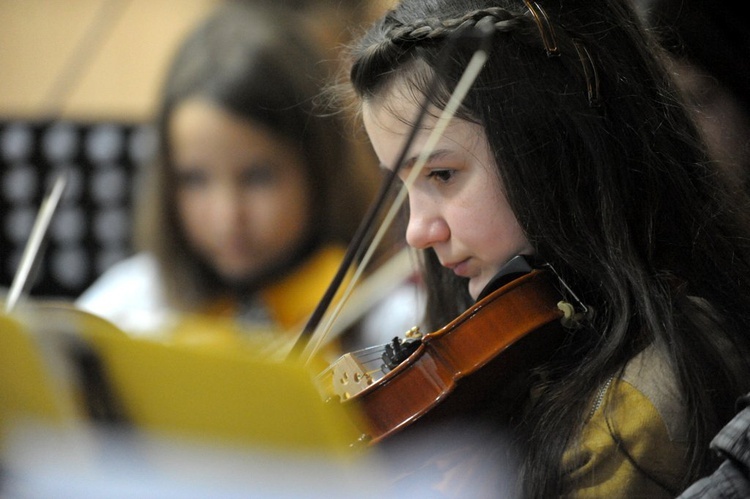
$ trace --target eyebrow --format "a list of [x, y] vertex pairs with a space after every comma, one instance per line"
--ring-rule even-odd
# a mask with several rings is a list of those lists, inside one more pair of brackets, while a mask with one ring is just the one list
[[[447, 149], [440, 149], [432, 152], [428, 157], [425, 163], [425, 165], [437, 159], [441, 159], [454, 153], [454, 151]], [[400, 170], [404, 170], [413, 167], [416, 163], [421, 154], [421, 153], [413, 156], [408, 159], [404, 160], [401, 165]], [[381, 164], [380, 168], [387, 170], [392, 169], [387, 165]]]

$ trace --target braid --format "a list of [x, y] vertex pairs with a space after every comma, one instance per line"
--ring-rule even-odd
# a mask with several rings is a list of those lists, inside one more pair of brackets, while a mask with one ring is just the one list
[[[358, 56], [351, 68], [350, 80], [362, 95], [374, 95], [379, 85], [384, 84], [388, 77], [381, 79], [384, 75], [393, 74], [393, 68], [399, 67], [407, 56], [420, 57], [412, 51], [423, 45], [442, 40], [457, 32], [477, 26], [491, 26], [496, 33], [511, 34], [517, 41], [532, 46], [543, 46], [548, 57], [559, 56], [564, 49], [577, 68], [570, 71], [579, 73], [590, 107], [600, 106], [599, 78], [594, 56], [582, 37], [567, 33], [566, 29], [555, 28], [545, 10], [535, 2], [525, 2], [528, 10], [522, 13], [515, 13], [500, 7], [490, 7], [471, 11], [459, 17], [442, 20], [432, 15], [409, 23], [404, 23], [397, 16], [396, 11], [392, 11], [382, 18], [375, 30], [362, 40]], [[560, 40], [556, 32], [564, 35]]]
[[449, 36], [453, 33], [480, 24], [492, 25], [497, 32], [511, 32], [518, 28], [526, 16], [514, 14], [503, 8], [495, 7], [485, 9], [476, 10], [457, 18], [442, 21], [436, 18], [423, 19], [415, 23], [406, 25], [396, 24], [385, 33], [386, 41], [397, 44], [440, 39]]
[[[478, 24], [493, 26], [496, 32], [511, 33], [521, 28], [534, 29], [533, 21], [529, 17], [522, 14], [515, 14], [503, 8], [492, 7], [487, 9], [475, 10], [457, 18], [443, 20], [433, 17], [422, 19], [413, 23], [405, 24], [396, 18], [393, 11], [382, 18], [379, 24], [371, 34], [373, 38], [365, 37], [361, 42], [358, 58], [351, 67], [350, 81], [365, 94], [372, 94], [376, 92], [376, 87], [381, 83], [380, 76], [390, 73], [402, 63], [402, 59], [420, 44], [443, 40], [459, 30], [467, 29]], [[372, 87], [364, 82], [373, 82]]]

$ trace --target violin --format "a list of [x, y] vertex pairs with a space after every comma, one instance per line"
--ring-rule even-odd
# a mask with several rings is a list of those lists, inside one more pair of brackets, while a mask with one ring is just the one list
[[[558, 288], [560, 283], [553, 271], [545, 268], [532, 268], [522, 255], [509, 262], [485, 289], [475, 304], [447, 325], [434, 332], [422, 336], [417, 327], [407, 332], [404, 339], [394, 338], [378, 359], [374, 354], [376, 347], [344, 355], [319, 376], [319, 383], [333, 394], [328, 400], [355, 406], [362, 416], [357, 423], [361, 433], [358, 441], [373, 445], [420, 421], [434, 421], [479, 409], [489, 404], [492, 394], [514, 375], [539, 362], [564, 335], [564, 325], [571, 325], [573, 309], [570, 303], [563, 300]], [[371, 370], [372, 364], [378, 364], [382, 359], [382, 364]]]

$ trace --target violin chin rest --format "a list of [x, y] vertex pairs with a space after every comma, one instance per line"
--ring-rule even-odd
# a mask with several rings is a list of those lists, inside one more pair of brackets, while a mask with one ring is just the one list
[[527, 274], [534, 269], [530, 263], [531, 256], [517, 255], [507, 262], [489, 282], [483, 289], [479, 295], [476, 301], [479, 301], [501, 287], [523, 275]]

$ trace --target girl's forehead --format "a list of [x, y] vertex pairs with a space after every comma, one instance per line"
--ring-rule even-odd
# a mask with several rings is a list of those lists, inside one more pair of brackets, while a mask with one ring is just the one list
[[398, 97], [392, 94], [387, 94], [366, 100], [362, 106], [363, 118], [381, 126], [387, 123], [398, 122], [406, 124], [412, 124], [416, 119], [419, 106], [408, 99]]
[[[408, 98], [397, 99], [390, 96], [389, 98], [369, 100], [362, 104], [362, 116], [367, 126], [371, 128], [375, 127], [381, 130], [397, 135], [408, 135], [414, 127], [420, 113], [421, 105]], [[429, 135], [435, 128], [439, 121], [442, 110], [430, 105], [427, 111], [420, 121], [417, 135], [424, 136]], [[449, 129], [454, 124], [450, 122]]]
[[438, 117], [428, 115], [425, 119], [425, 124], [414, 135], [407, 151], [402, 151], [411, 135], [412, 129], [410, 124], [400, 120], [385, 108], [371, 105], [364, 115], [365, 127], [370, 137], [371, 142], [384, 168], [394, 167], [397, 160], [403, 153], [403, 165], [414, 164], [420, 158], [431, 158], [452, 159], [475, 157], [479, 155], [487, 156], [488, 147], [484, 131], [480, 125], [455, 117], [444, 128], [435, 126]]

